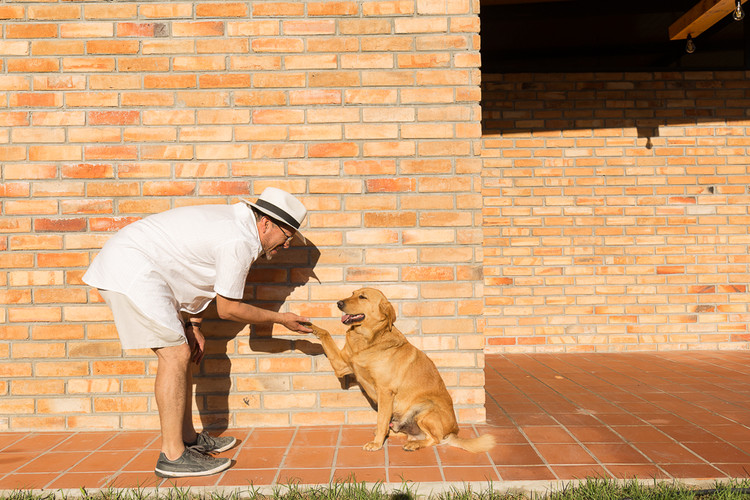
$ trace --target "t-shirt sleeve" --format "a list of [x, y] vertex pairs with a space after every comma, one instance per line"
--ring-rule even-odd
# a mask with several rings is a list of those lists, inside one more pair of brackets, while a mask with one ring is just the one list
[[218, 248], [216, 258], [216, 279], [214, 287], [214, 291], [218, 294], [231, 299], [242, 299], [247, 275], [254, 258], [245, 246], [239, 242], [233, 242], [222, 246]]

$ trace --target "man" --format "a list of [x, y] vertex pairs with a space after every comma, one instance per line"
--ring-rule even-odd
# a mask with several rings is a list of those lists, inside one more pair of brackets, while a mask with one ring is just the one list
[[203, 476], [219, 472], [230, 466], [231, 460], [208, 455], [231, 448], [237, 441], [232, 437], [213, 438], [205, 432], [197, 434], [192, 422], [192, 379], [190, 362], [199, 364], [204, 354], [205, 339], [200, 329], [200, 314], [215, 297], [219, 317], [223, 319], [250, 324], [280, 324], [295, 332], [310, 333], [305, 316], [266, 310], [242, 302], [246, 277], [253, 262], [261, 256], [270, 259], [282, 249], [288, 248], [307, 213], [303, 204], [292, 195], [276, 188], [266, 188], [255, 203], [244, 200], [238, 204], [184, 207], [149, 216], [122, 229], [106, 243], [83, 277], [84, 282], [97, 288], [111, 309], [123, 349], [151, 348], [156, 354], [158, 366], [155, 384], [155, 395], [159, 413], [162, 443], [154, 473], [161, 477]]

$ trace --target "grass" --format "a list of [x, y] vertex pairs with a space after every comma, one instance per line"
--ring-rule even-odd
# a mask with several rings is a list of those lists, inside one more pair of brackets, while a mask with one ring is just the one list
[[405, 482], [398, 489], [388, 489], [381, 483], [370, 485], [353, 481], [338, 482], [325, 486], [310, 487], [297, 484], [277, 485], [269, 492], [264, 493], [253, 487], [220, 492], [197, 492], [181, 488], [158, 489], [147, 491], [143, 489], [106, 489], [89, 492], [82, 488], [76, 493], [62, 492], [39, 493], [26, 490], [17, 490], [0, 495], [0, 500], [309, 500], [750, 500], [750, 480], [732, 481], [725, 483], [716, 482], [712, 487], [700, 489], [674, 482], [653, 482], [649, 484], [635, 481], [621, 482], [603, 479], [588, 479], [576, 484], [571, 484], [559, 491], [540, 493], [519, 493], [496, 491], [491, 483], [480, 491], [475, 491], [470, 485], [463, 488], [452, 487], [447, 491], [436, 493], [419, 493], [417, 484]]

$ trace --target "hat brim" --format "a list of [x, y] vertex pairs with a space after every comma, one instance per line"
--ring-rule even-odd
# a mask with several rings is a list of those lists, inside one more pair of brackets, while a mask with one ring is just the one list
[[243, 198], [240, 198], [243, 202], [257, 210], [263, 214], [267, 216], [276, 222], [281, 223], [288, 227], [291, 227], [295, 232], [291, 240], [298, 239], [304, 244], [307, 245], [307, 241], [298, 228], [297, 230], [275, 213], [248, 200]]

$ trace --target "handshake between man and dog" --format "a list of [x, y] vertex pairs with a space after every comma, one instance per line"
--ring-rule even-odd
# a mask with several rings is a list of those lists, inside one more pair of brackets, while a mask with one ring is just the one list
[[458, 427], [451, 398], [435, 365], [424, 353], [408, 342], [405, 336], [393, 326], [396, 314], [392, 305], [380, 291], [370, 288], [355, 291], [350, 298], [339, 301], [337, 305], [343, 313], [342, 321], [348, 327], [345, 346], [340, 350], [327, 331], [311, 324], [312, 331], [319, 339], [337, 377], [353, 374], [368, 397], [377, 404], [377, 426], [374, 439], [363, 446], [364, 450], [373, 451], [381, 449], [389, 431], [405, 433], [408, 439], [403, 448], [409, 451], [443, 443], [476, 453], [490, 450], [495, 444], [494, 436], [486, 434], [470, 439], [458, 437]]

